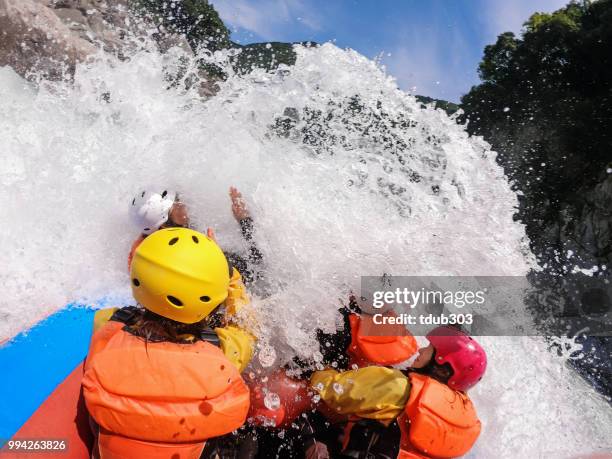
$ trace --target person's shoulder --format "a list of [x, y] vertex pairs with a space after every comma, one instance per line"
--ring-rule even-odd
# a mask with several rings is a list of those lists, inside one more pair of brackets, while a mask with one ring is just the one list
[[115, 307], [111, 308], [107, 308], [101, 309], [96, 311], [94, 315], [93, 326], [93, 331], [94, 333], [100, 329], [110, 321], [113, 314], [120, 308]]

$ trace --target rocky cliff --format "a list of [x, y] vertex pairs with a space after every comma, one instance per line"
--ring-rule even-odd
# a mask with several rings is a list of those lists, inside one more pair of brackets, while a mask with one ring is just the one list
[[[203, 47], [209, 51], [227, 48], [238, 50], [231, 61], [237, 72], [245, 73], [256, 67], [274, 68], [281, 64], [292, 65], [295, 61], [295, 54], [290, 43], [260, 43], [240, 45], [229, 40], [229, 31], [211, 5], [205, 0], [194, 2], [167, 2], [160, 0], [0, 0], [0, 66], [8, 65], [21, 75], [30, 80], [45, 79], [70, 79], [77, 63], [85, 61], [95, 55], [110, 54], [122, 60], [134, 48], [151, 45], [152, 38], [162, 53], [175, 46], [192, 55]], [[209, 96], [215, 93], [217, 81], [225, 75], [213, 66], [200, 62], [198, 74], [201, 95]]]
[[0, 66], [9, 65], [23, 76], [33, 78], [35, 73], [47, 78], [58, 79], [70, 74], [74, 69], [76, 63], [85, 60], [99, 50], [120, 53], [125, 41], [130, 22], [126, 3], [121, 0], [107, 1], [97, 0], [0, 0]]

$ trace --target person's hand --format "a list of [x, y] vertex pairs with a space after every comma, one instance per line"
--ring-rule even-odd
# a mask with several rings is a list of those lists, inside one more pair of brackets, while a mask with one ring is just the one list
[[216, 242], [216, 238], [213, 229], [209, 227], [207, 230], [207, 236], [211, 239]]
[[234, 216], [237, 221], [240, 221], [251, 217], [246, 207], [246, 204], [240, 192], [234, 187], [230, 187], [229, 192], [232, 203], [232, 211]]

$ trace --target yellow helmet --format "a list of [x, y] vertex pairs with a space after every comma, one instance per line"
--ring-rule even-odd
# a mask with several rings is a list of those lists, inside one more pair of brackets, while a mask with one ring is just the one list
[[224, 254], [215, 242], [199, 232], [185, 228], [169, 228], [157, 231], [148, 236], [139, 246], [135, 252], [131, 268], [132, 289], [134, 297], [143, 307], [161, 316], [183, 323], [195, 323], [205, 318], [227, 298], [230, 278], [228, 263]]

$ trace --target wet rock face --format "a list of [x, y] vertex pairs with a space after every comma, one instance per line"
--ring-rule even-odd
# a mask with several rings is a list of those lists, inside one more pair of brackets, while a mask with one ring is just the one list
[[[586, 268], [595, 265], [606, 266], [609, 270], [612, 266], [612, 174], [607, 174], [596, 186], [589, 190], [584, 190], [578, 203], [567, 206], [567, 212], [560, 212], [558, 226], [558, 237], [562, 245], [576, 254], [582, 259]], [[554, 224], [550, 233], [554, 237]]]
[[90, 55], [96, 52], [96, 47], [90, 42], [73, 33], [70, 29], [54, 11], [43, 3], [33, 0], [0, 0], [0, 66], [10, 66], [23, 76], [27, 76], [33, 72], [41, 72], [47, 77], [56, 79], [73, 69], [76, 62], [84, 60]]
[[[540, 255], [540, 262], [558, 274], [562, 274], [575, 267], [590, 270], [595, 268], [599, 275], [603, 269], [609, 272], [612, 265], [612, 174], [605, 172], [594, 185], [584, 185], [577, 188], [571, 199], [561, 204], [557, 211], [549, 213], [546, 219], [534, 220], [525, 220], [534, 252]], [[542, 206], [552, 207], [550, 202], [542, 202]]]
[[128, 43], [127, 36], [139, 34], [139, 24], [130, 13], [128, 0], [39, 0], [48, 6], [70, 30], [73, 35], [81, 39], [101, 47], [107, 52], [120, 53]]
[[[122, 58], [127, 48], [138, 46], [138, 38], [154, 30], [151, 25], [140, 19], [135, 18], [129, 8], [129, 0], [0, 0], [0, 66], [9, 65], [24, 77], [32, 77], [36, 74], [48, 79], [59, 79], [71, 76], [77, 62], [84, 61], [90, 56], [102, 50]], [[160, 48], [164, 51], [173, 46], [180, 46], [187, 52], [192, 52], [185, 40], [175, 36], [165, 36], [160, 39]]]

